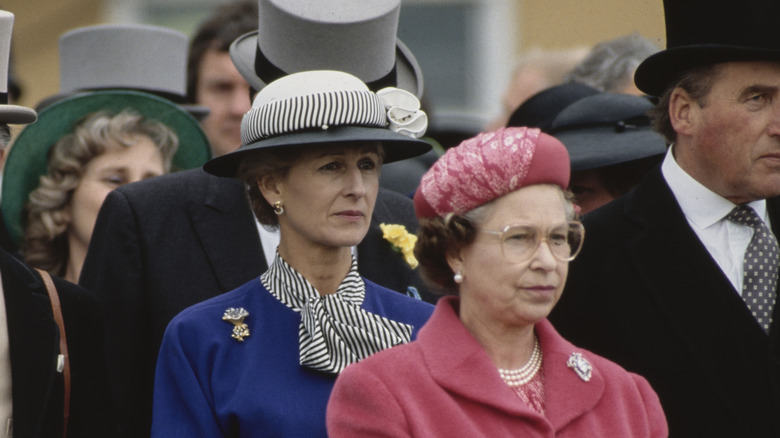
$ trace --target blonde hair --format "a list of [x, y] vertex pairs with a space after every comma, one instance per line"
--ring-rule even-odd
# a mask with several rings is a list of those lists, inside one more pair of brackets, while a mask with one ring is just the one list
[[62, 137], [49, 150], [47, 160], [47, 173], [41, 176], [39, 186], [31, 192], [24, 213], [27, 220], [21, 252], [26, 263], [57, 275], [62, 276], [67, 265], [69, 251], [66, 232], [70, 223], [69, 217], [65, 212], [89, 162], [106, 152], [110, 144], [126, 148], [134, 145], [134, 137], [140, 135], [148, 137], [158, 148], [163, 160], [163, 166], [166, 173], [170, 171], [173, 157], [178, 147], [178, 138], [172, 129], [156, 120], [148, 119], [132, 110], [125, 110], [116, 114], [106, 111], [101, 111], [88, 115], [76, 124], [73, 132]]

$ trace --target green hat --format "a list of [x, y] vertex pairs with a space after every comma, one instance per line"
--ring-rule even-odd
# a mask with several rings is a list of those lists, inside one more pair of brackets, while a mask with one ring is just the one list
[[180, 170], [200, 167], [211, 158], [210, 146], [196, 119], [180, 107], [165, 99], [146, 93], [127, 90], [84, 92], [66, 98], [40, 111], [37, 123], [25, 127], [13, 143], [4, 165], [2, 191], [2, 209], [7, 228], [13, 240], [18, 244], [22, 241], [24, 219], [22, 215], [30, 193], [39, 186], [41, 176], [47, 173], [48, 150], [64, 136], [73, 132], [74, 126], [85, 116], [100, 111], [120, 112], [126, 110], [132, 110], [146, 117], [160, 122], [172, 129], [179, 138], [179, 147], [173, 158], [172, 169]]

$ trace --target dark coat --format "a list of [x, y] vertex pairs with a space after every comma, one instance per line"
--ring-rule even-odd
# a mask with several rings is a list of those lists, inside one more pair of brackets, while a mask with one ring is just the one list
[[[108, 196], [98, 218], [80, 280], [81, 285], [99, 294], [106, 319], [108, 364], [120, 423], [133, 425], [126, 431], [129, 436], [146, 436], [150, 427], [153, 375], [158, 350], [167, 324], [180, 311], [192, 305], [233, 289], [260, 275], [267, 267], [253, 216], [250, 211], [243, 186], [237, 179], [213, 177], [198, 168], [120, 187]], [[408, 286], [415, 286], [427, 301], [434, 301], [433, 295], [426, 292], [417, 272], [410, 269], [399, 253], [394, 252], [379, 230], [379, 222], [404, 224], [410, 232], [416, 232], [417, 224], [410, 199], [399, 194], [381, 188], [369, 232], [358, 248], [358, 268], [364, 277], [393, 290], [406, 291]]]
[[[574, 343], [611, 359], [629, 370], [645, 376], [659, 395], [669, 423], [670, 436], [780, 437], [780, 326], [774, 323], [769, 337], [765, 334], [727, 278], [690, 227], [658, 166], [629, 194], [595, 211], [585, 219], [586, 236], [583, 251], [571, 265], [566, 290], [551, 316], [552, 322], [562, 335]], [[775, 236], [780, 232], [780, 198], [766, 201]], [[774, 310], [774, 321], [779, 321], [780, 313], [777, 305]]]
[[8, 252], [12, 255], [17, 256], [18, 252], [18, 247], [13, 241], [8, 230], [5, 219], [1, 208], [0, 210], [0, 247]]
[[[63, 418], [63, 375], [56, 370], [59, 351], [59, 330], [53, 318], [49, 296], [40, 275], [0, 248], [0, 269], [5, 300], [11, 361], [13, 418], [14, 437], [42, 437], [61, 438]], [[107, 379], [103, 354], [103, 330], [97, 301], [94, 295], [72, 283], [53, 277], [61, 304], [70, 359], [71, 385], [69, 437], [101, 437], [112, 436], [112, 414], [110, 409]]]

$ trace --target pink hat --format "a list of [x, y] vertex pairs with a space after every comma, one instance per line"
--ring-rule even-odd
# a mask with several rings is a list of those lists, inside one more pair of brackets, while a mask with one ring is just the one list
[[564, 189], [569, 185], [570, 167], [568, 152], [561, 142], [535, 128], [511, 127], [480, 134], [447, 151], [424, 175], [414, 197], [415, 212], [418, 218], [431, 217], [444, 217], [451, 212], [459, 215], [520, 188], [536, 184], [555, 184]]

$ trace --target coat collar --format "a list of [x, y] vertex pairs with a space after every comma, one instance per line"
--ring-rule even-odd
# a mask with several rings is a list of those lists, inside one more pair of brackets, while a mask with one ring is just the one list
[[[679, 336], [690, 339], [692, 349], [717, 349], [717, 345], [702, 345], [702, 338], [709, 338], [713, 343], [720, 340], [709, 323], [717, 309], [725, 307], [741, 309], [740, 312], [729, 312], [743, 318], [753, 318], [729, 281], [690, 226], [663, 176], [659, 167], [650, 173], [643, 183], [637, 186], [633, 195], [628, 198], [624, 208], [625, 215], [638, 226], [640, 231], [625, 243], [628, 254], [643, 283], [661, 309], [666, 312], [672, 321], [682, 321], [678, 326]], [[754, 324], [755, 333], [763, 332], [758, 324]], [[768, 202], [770, 213], [778, 207]], [[671, 288], [685, 293], [668, 293]], [[723, 324], [719, 330], [726, 330], [727, 325]], [[675, 283], [671, 286], [670, 279]]]
[[[243, 184], [235, 179], [212, 176], [199, 169], [205, 179], [206, 196], [194, 198], [204, 200], [192, 202], [188, 206], [193, 228], [214, 271], [214, 275], [223, 291], [231, 290], [251, 278], [247, 273], [257, 276], [267, 269], [267, 263], [263, 254], [255, 222], [247, 201]], [[230, 257], [224, 257], [226, 248], [235, 255]]]
[[[745, 370], [744, 358], [757, 348], [769, 349], [769, 340], [727, 278], [688, 224], [659, 167], [648, 175], [627, 198], [622, 212], [638, 228], [625, 243], [626, 254], [639, 279], [635, 284], [643, 285], [631, 293], [646, 294], [673, 329], [677, 337], [692, 354], [688, 356], [698, 362], [697, 366], [716, 388], [721, 388], [723, 377]], [[778, 199], [770, 199], [767, 203], [776, 235], [778, 227]], [[772, 337], [777, 338], [778, 326], [773, 324]], [[723, 349], [722, 345], [731, 345], [739, 350]], [[774, 312], [776, 320], [780, 314], [776, 305]], [[675, 360], [670, 357], [657, 360]], [[724, 393], [723, 399], [730, 398]]]
[[545, 380], [545, 416], [541, 416], [524, 405], [498, 375], [497, 369], [484, 350], [458, 319], [459, 300], [455, 297], [446, 297], [439, 300], [433, 315], [421, 330], [417, 341], [432, 377], [440, 386], [463, 397], [515, 416], [527, 417], [529, 421], [550, 422], [554, 429], [558, 430], [576, 418], [591, 410], [600, 400], [604, 391], [604, 378], [598, 369], [594, 368], [591, 380], [585, 383], [566, 363], [573, 352], [581, 352], [586, 358], [591, 354], [575, 347], [561, 337], [546, 319], [536, 324], [536, 329], [543, 355], [543, 369]]

